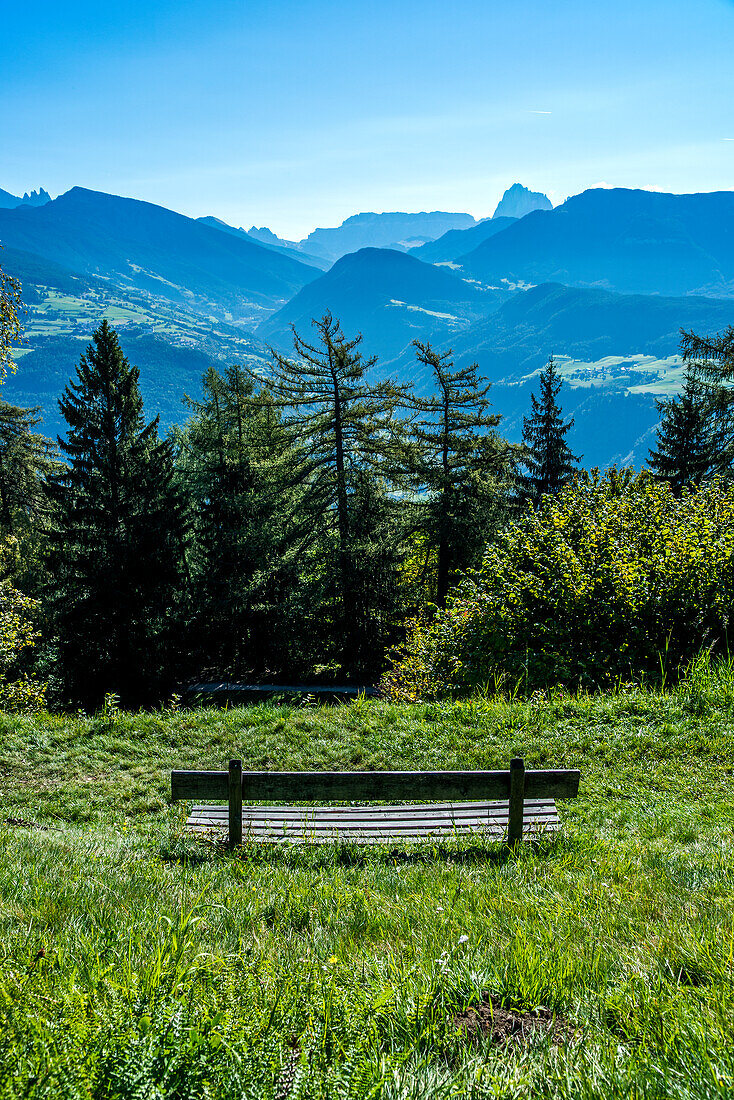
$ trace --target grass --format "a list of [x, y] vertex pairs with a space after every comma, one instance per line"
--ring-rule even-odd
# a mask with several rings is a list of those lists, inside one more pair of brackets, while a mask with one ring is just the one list
[[[331, 709], [257, 708], [128, 716], [111, 710], [92, 719], [53, 716], [5, 717], [0, 724], [0, 816], [46, 827], [0, 826], [0, 1097], [272, 1097], [427, 1098], [460, 1097], [724, 1097], [734, 1092], [734, 689], [731, 672], [702, 664], [679, 689], [665, 694], [633, 688], [595, 697], [537, 696], [526, 702], [491, 699], [407, 707], [363, 701]], [[581, 766], [580, 798], [562, 805], [562, 839], [510, 856], [491, 842], [384, 850], [342, 847], [245, 850], [231, 857], [184, 836], [185, 807], [168, 804], [171, 767], [219, 767], [236, 754], [251, 768], [498, 767], [520, 752], [529, 765]], [[550, 1008], [564, 1027], [531, 1031], [527, 1043], [470, 1042], [454, 1021], [490, 994], [495, 1005], [523, 1012]]]

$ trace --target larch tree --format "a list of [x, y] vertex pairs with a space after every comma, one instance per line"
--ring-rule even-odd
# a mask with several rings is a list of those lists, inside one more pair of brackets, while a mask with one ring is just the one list
[[413, 397], [412, 405], [418, 414], [412, 424], [412, 466], [421, 494], [418, 506], [424, 517], [421, 525], [428, 536], [426, 546], [436, 551], [435, 600], [440, 607], [445, 603], [452, 576], [477, 558], [488, 538], [497, 515], [504, 505], [517, 461], [516, 450], [495, 432], [502, 416], [489, 412], [490, 404], [487, 397], [490, 386], [479, 383], [477, 363], [455, 370], [450, 350], [439, 354], [430, 344], [413, 341], [418, 361], [432, 373], [436, 393], [426, 398]]
[[[271, 348], [271, 370], [263, 381], [275, 406], [283, 410], [285, 425], [301, 458], [296, 480], [303, 491], [298, 504], [306, 526], [302, 545], [304, 550], [317, 543], [335, 546], [335, 570], [328, 569], [327, 582], [333, 587], [339, 608], [335, 628], [342, 640], [341, 653], [342, 666], [354, 670], [357, 653], [364, 650], [359, 614], [361, 571], [353, 528], [354, 507], [359, 503], [361, 528], [364, 535], [366, 501], [373, 501], [376, 483], [386, 484], [399, 474], [396, 410], [407, 390], [389, 381], [371, 383], [364, 376], [376, 363], [376, 357], [362, 357], [361, 334], [347, 340], [338, 321], [328, 312], [312, 322], [316, 338], [310, 343], [293, 328], [294, 357], [290, 358]], [[364, 495], [365, 476], [376, 479], [368, 496]]]
[[556, 402], [563, 384], [551, 355], [539, 379], [540, 388], [538, 396], [531, 394], [531, 416], [523, 418], [523, 429], [522, 438], [525, 450], [522, 462], [527, 472], [522, 474], [520, 480], [521, 494], [536, 505], [545, 494], [554, 494], [572, 479], [577, 472], [577, 464], [582, 457], [573, 454], [566, 441], [566, 436], [574, 424], [573, 417], [564, 422], [561, 406]]

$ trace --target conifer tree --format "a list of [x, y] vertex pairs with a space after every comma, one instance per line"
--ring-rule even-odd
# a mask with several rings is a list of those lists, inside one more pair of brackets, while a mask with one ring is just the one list
[[115, 331], [103, 320], [77, 367], [77, 376], [65, 389], [58, 405], [69, 427], [67, 437], [58, 443], [69, 464], [50, 480], [48, 491], [52, 508], [52, 528], [49, 564], [53, 619], [59, 641], [60, 672], [66, 701], [89, 707], [98, 706], [106, 693], [116, 693], [127, 707], [153, 701], [164, 687], [170, 619], [180, 579], [181, 551], [181, 503], [174, 488], [172, 444], [158, 439], [158, 418], [145, 424], [137, 370], [124, 359]]
[[522, 437], [525, 448], [523, 464], [527, 472], [520, 477], [521, 494], [537, 505], [544, 494], [554, 494], [575, 475], [576, 467], [582, 456], [574, 456], [566, 442], [566, 436], [574, 424], [573, 417], [564, 423], [561, 407], [556, 402], [562, 386], [562, 380], [556, 369], [552, 354], [540, 376], [540, 395], [531, 394], [531, 416], [523, 418], [523, 430]]
[[697, 487], [716, 466], [716, 452], [712, 430], [711, 407], [693, 368], [690, 364], [686, 369], [683, 389], [678, 396], [655, 402], [662, 418], [657, 430], [657, 449], [649, 452], [649, 464], [656, 480], [669, 482], [675, 496], [679, 497], [686, 486]]
[[32, 431], [40, 422], [39, 408], [23, 408], [12, 405], [0, 398], [0, 532], [12, 536], [24, 533], [38, 522], [44, 503], [43, 482], [56, 468], [56, 450], [51, 441]]
[[501, 419], [500, 415], [487, 412], [490, 406], [487, 397], [490, 386], [480, 386], [477, 363], [455, 370], [450, 350], [440, 355], [427, 342], [413, 341], [418, 361], [432, 372], [436, 393], [429, 398], [414, 398], [412, 404], [421, 416], [413, 424], [414, 459], [413, 468], [419, 484], [425, 492], [424, 526], [429, 536], [428, 546], [435, 548], [437, 556], [436, 601], [440, 607], [445, 602], [452, 574], [470, 564], [487, 540], [493, 521], [507, 500], [507, 489], [516, 465], [516, 451], [494, 431]]
[[714, 467], [719, 473], [730, 471], [734, 462], [734, 376], [734, 326], [731, 326], [722, 333], [712, 337], [696, 335], [691, 331], [681, 330], [681, 352], [684, 363], [693, 374], [708, 408]]
[[194, 414], [179, 436], [178, 465], [190, 506], [192, 533], [190, 554], [193, 574], [190, 612], [192, 647], [198, 665], [197, 672], [238, 679], [247, 676], [292, 671], [303, 623], [296, 623], [299, 555], [296, 548], [299, 521], [298, 491], [291, 484], [298, 461], [282, 421], [282, 415], [263, 388], [257, 390], [243, 368], [235, 365], [221, 374], [212, 367], [204, 376], [202, 400], [188, 402]]
[[311, 344], [293, 329], [294, 359], [289, 358], [271, 349], [271, 370], [265, 384], [276, 406], [283, 409], [292, 442], [303, 456], [296, 478], [304, 491], [299, 505], [310, 532], [308, 543], [319, 541], [326, 547], [335, 542], [335, 567], [327, 579], [333, 584], [339, 607], [336, 628], [342, 639], [342, 663], [353, 668], [354, 653], [363, 646], [357, 637], [360, 575], [357, 565], [357, 547], [352, 535], [352, 507], [356, 482], [363, 472], [378, 474], [382, 479], [398, 478], [400, 445], [394, 413], [406, 390], [388, 381], [370, 384], [364, 374], [375, 365], [376, 357], [363, 358], [360, 348], [362, 336], [346, 339], [337, 320], [328, 312], [312, 322], [317, 337]]

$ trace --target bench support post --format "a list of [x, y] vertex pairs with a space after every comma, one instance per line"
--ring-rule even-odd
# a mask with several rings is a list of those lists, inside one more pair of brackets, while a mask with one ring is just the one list
[[522, 840], [524, 811], [525, 783], [525, 767], [523, 758], [513, 758], [510, 763], [510, 791], [508, 821], [508, 846], [513, 847]]
[[228, 777], [229, 790], [228, 794], [229, 806], [229, 826], [228, 845], [231, 851], [242, 844], [242, 760], [231, 760], [229, 764]]

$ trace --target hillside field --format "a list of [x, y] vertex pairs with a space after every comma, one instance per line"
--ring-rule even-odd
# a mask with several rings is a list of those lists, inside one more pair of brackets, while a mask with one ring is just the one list
[[[499, 697], [402, 708], [381, 700], [327, 708], [262, 706], [245, 709], [120, 714], [113, 707], [91, 719], [46, 715], [0, 718], [0, 1097], [130, 1098], [333, 1097], [432, 1100], [451, 1097], [725, 1097], [734, 1092], [734, 671], [701, 663], [677, 688], [666, 692], [626, 687], [602, 696], [536, 695], [524, 702]], [[489, 842], [379, 850], [351, 847], [248, 849], [232, 856], [182, 835], [186, 805], [169, 805], [171, 767], [221, 768], [229, 757], [242, 756], [246, 768], [503, 768], [516, 753], [530, 766], [580, 766], [580, 798], [561, 804], [562, 837], [511, 854]]]

